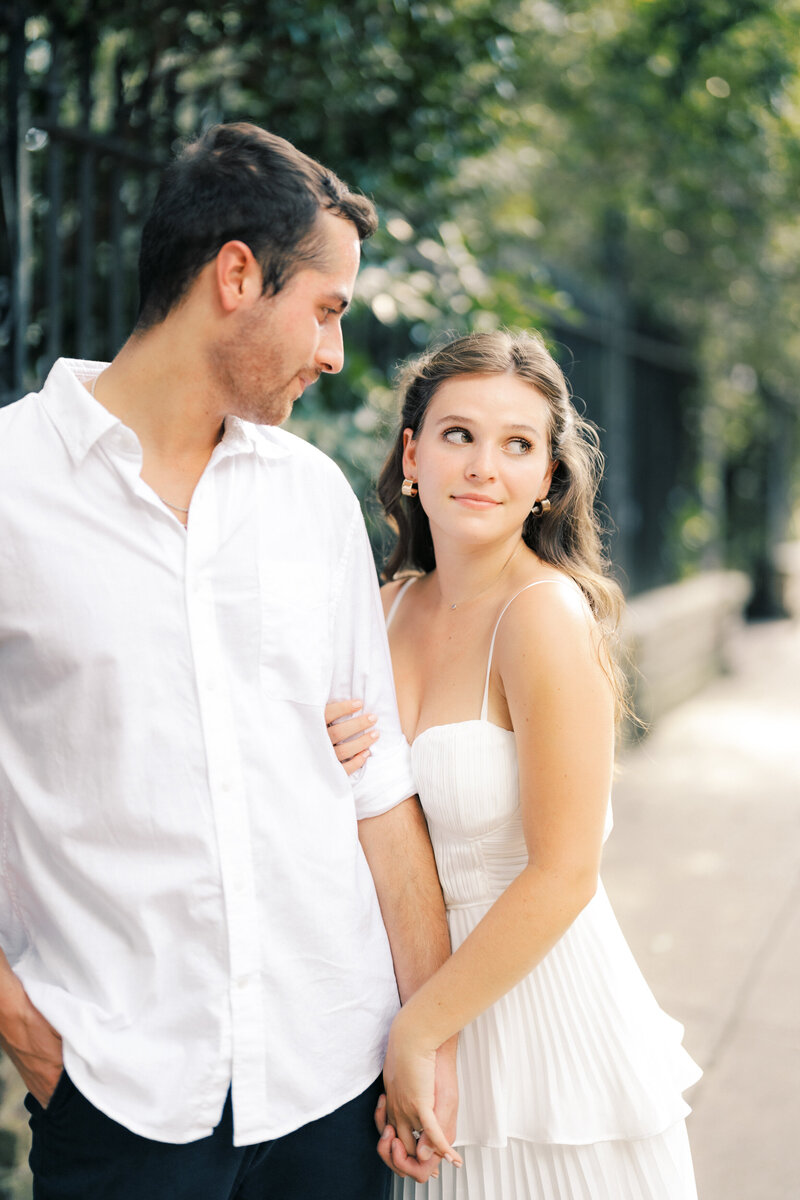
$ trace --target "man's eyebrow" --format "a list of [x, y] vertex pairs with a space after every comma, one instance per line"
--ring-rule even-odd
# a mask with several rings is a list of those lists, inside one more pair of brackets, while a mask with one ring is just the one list
[[339, 291], [335, 291], [328, 294], [324, 299], [333, 307], [337, 308], [340, 315], [343, 315], [350, 305], [350, 299], [346, 292]]

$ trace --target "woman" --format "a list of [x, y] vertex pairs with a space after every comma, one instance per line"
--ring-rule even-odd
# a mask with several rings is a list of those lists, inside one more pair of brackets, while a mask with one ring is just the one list
[[[458, 1065], [460, 1100], [456, 1141], [464, 1166], [441, 1161], [439, 1177], [423, 1185], [397, 1179], [395, 1197], [567, 1200], [685, 1200], [696, 1195], [680, 1093], [701, 1074], [680, 1044], [682, 1028], [659, 1009], [627, 947], [598, 877], [602, 843], [609, 832], [615, 714], [625, 705], [610, 642], [622, 599], [608, 576], [593, 506], [601, 463], [594, 432], [573, 409], [562, 373], [538, 336], [491, 333], [462, 337], [412, 363], [402, 377], [402, 429], [380, 477], [379, 495], [399, 534], [383, 590], [398, 701], [448, 909], [453, 955], [405, 1004], [391, 1028], [385, 1076], [388, 1120], [408, 1152], [421, 1125], [441, 1147], [441, 1131], [411, 1095], [432, 1095], [435, 1050], [459, 1031]], [[337, 721], [351, 706], [342, 703], [326, 713], [332, 740], [348, 771], [364, 765], [372, 735], [367, 718]]]

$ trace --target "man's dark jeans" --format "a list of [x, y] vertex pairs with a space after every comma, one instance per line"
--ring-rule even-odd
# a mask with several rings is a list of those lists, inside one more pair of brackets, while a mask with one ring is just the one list
[[46, 1111], [31, 1095], [26, 1098], [33, 1138], [29, 1162], [34, 1176], [34, 1200], [385, 1200], [389, 1196], [391, 1175], [376, 1153], [377, 1133], [372, 1117], [381, 1089], [380, 1080], [338, 1110], [280, 1138], [253, 1146], [233, 1147], [231, 1098], [229, 1093], [219, 1124], [210, 1136], [184, 1145], [157, 1142], [133, 1133], [101, 1113], [81, 1095], [64, 1072]]

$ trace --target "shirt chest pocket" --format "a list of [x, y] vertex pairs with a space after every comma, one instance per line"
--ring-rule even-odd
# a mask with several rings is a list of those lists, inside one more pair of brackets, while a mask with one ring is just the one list
[[268, 696], [309, 704], [323, 704], [327, 701], [331, 658], [328, 597], [320, 577], [320, 569], [311, 565], [272, 559], [262, 579], [261, 599], [260, 676], [263, 690]]

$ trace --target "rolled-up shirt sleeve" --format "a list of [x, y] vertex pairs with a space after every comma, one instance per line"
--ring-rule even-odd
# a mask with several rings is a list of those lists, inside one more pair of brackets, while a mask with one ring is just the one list
[[364, 712], [375, 713], [380, 734], [365, 765], [350, 777], [358, 819], [376, 816], [391, 809], [415, 792], [410, 759], [410, 749], [400, 726], [397, 710], [391, 663], [375, 566], [363, 518], [356, 502], [337, 581], [338, 592], [332, 620], [334, 659], [330, 700], [355, 698], [363, 701]]

